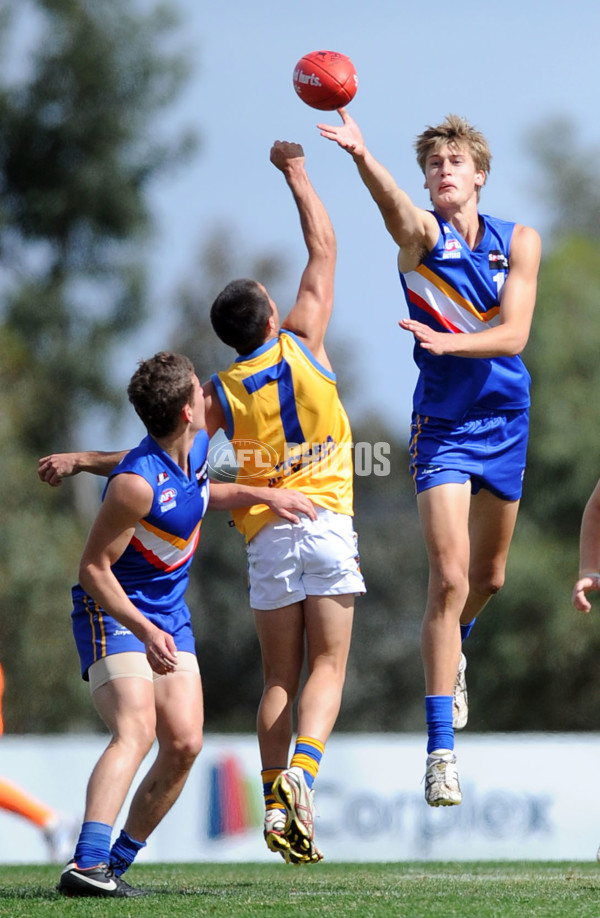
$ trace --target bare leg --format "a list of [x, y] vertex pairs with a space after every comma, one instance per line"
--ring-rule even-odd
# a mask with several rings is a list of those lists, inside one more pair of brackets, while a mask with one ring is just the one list
[[302, 603], [298, 603], [274, 610], [254, 610], [255, 623], [261, 649], [264, 679], [264, 687], [257, 717], [257, 733], [263, 768], [286, 767], [293, 730], [293, 705], [298, 689], [304, 654], [304, 615]]
[[113, 680], [99, 687], [93, 694], [93, 701], [98, 712], [111, 732], [112, 738], [93, 770], [88, 783], [84, 821], [96, 821], [113, 826], [138, 768], [151, 747], [155, 737], [156, 716], [153, 685], [148, 679], [128, 677]]
[[418, 505], [429, 561], [429, 578], [427, 603], [422, 628], [422, 651], [427, 695], [452, 695], [460, 656], [460, 620], [469, 592], [468, 574], [470, 549], [468, 524], [469, 520], [470, 484], [449, 483], [429, 489], [418, 494]]
[[298, 734], [320, 740], [324, 745], [329, 737], [340, 710], [353, 624], [354, 595], [336, 595], [332, 596], [308, 596], [304, 603], [304, 619], [307, 638], [309, 675], [300, 697], [298, 708]]
[[181, 793], [193, 764], [202, 746], [203, 712], [203, 699], [200, 675], [180, 670], [155, 681], [154, 688], [156, 703], [158, 752], [155, 760], [134, 795], [124, 829], [130, 836], [138, 841], [145, 841], [173, 805]]
[[503, 586], [508, 554], [516, 522], [520, 501], [504, 501], [486, 490], [482, 490], [472, 498], [469, 525], [471, 552], [469, 575], [469, 594], [461, 618], [462, 624], [468, 624], [480, 613], [490, 598]]

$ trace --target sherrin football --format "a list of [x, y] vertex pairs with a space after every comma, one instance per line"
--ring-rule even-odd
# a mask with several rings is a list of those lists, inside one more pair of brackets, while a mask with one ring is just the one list
[[341, 53], [325, 50], [309, 52], [299, 60], [294, 69], [293, 82], [296, 93], [303, 102], [316, 109], [330, 111], [347, 105], [354, 97], [359, 83], [355, 67], [349, 57]]

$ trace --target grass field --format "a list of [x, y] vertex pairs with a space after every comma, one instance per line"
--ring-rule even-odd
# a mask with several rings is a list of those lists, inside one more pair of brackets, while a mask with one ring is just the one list
[[511, 862], [421, 863], [413, 862], [392, 864], [324, 864], [297, 868], [280, 864], [227, 864], [143, 865], [132, 868], [128, 877], [131, 884], [149, 889], [150, 896], [131, 900], [65, 899], [55, 891], [58, 869], [50, 866], [0, 866], [0, 915], [12, 918], [93, 918], [97, 916], [135, 916], [139, 918], [189, 918], [200, 916], [268, 918], [277, 915], [292, 918], [311, 916], [360, 916], [366, 918], [397, 916], [404, 918], [530, 918], [600, 918], [600, 866], [594, 862]]

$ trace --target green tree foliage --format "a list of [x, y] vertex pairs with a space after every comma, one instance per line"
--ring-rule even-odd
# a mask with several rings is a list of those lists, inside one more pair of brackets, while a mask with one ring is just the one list
[[594, 396], [600, 384], [600, 324], [598, 310], [600, 299], [600, 265], [597, 239], [567, 234], [558, 241], [545, 261], [539, 287], [539, 306], [527, 358], [533, 382], [531, 422], [533, 431], [529, 456], [528, 479], [535, 487], [536, 501], [528, 504], [528, 513], [542, 527], [551, 527], [557, 537], [576, 541], [583, 506], [600, 473], [598, 442], [600, 423], [600, 400]]
[[[184, 75], [181, 61], [164, 44], [174, 22], [163, 5], [141, 14], [126, 0], [41, 0], [20, 5], [0, 0], [0, 23], [4, 68], [0, 73], [0, 269], [0, 381], [2, 388], [0, 455], [4, 487], [0, 549], [0, 656], [7, 674], [6, 725], [13, 732], [59, 730], [94, 721], [84, 685], [76, 678], [78, 664], [69, 628], [70, 584], [74, 581], [86, 531], [73, 509], [78, 488], [65, 485], [54, 493], [34, 479], [38, 457], [72, 445], [83, 414], [97, 406], [117, 406], [121, 399], [110, 383], [112, 348], [140, 324], [145, 314], [144, 272], [139, 247], [152, 226], [144, 193], [152, 179], [190, 148], [186, 137], [163, 146], [155, 140], [151, 120], [172, 98]], [[31, 37], [17, 72], [7, 73], [8, 49], [25, 34]]]
[[538, 167], [538, 179], [534, 187], [534, 192], [546, 206], [551, 234], [557, 239], [572, 235], [594, 239], [600, 238], [600, 184], [595, 166], [599, 151], [588, 147], [582, 140], [574, 122], [566, 117], [558, 117], [536, 126], [526, 140], [528, 148]]
[[533, 133], [531, 147], [541, 168], [539, 182], [553, 222], [551, 240], [545, 246], [532, 331], [524, 357], [532, 377], [531, 434], [523, 498], [503, 591], [491, 601], [469, 640], [472, 729], [573, 730], [598, 729], [600, 623], [598, 603], [589, 617], [573, 611], [570, 599], [578, 568], [578, 538], [583, 508], [600, 474], [599, 450], [600, 330], [600, 267], [597, 251], [600, 234], [600, 181], [594, 168], [598, 153], [583, 147], [569, 121], [545, 125]]
[[[600, 404], [596, 395], [600, 386], [598, 303], [600, 299], [600, 273], [596, 239], [575, 234], [567, 223], [565, 235], [556, 237], [542, 267], [532, 333], [524, 357], [532, 376], [531, 434], [522, 504], [503, 591], [490, 602], [468, 643], [474, 660], [468, 675], [474, 704], [472, 723], [474, 729], [535, 729], [558, 730], [598, 729], [597, 703], [600, 687], [597, 661], [600, 650], [600, 622], [597, 609], [588, 617], [574, 611], [569, 597], [578, 572], [578, 538], [583, 508], [600, 474], [598, 439]], [[590, 187], [591, 199], [600, 192], [598, 182]]]
[[[114, 339], [137, 327], [144, 316], [143, 272], [139, 263], [139, 242], [150, 225], [144, 191], [152, 177], [182, 152], [183, 141], [164, 148], [156, 142], [148, 124], [153, 114], [170, 100], [182, 77], [180, 62], [159, 49], [161, 32], [167, 23], [165, 10], [146, 14], [134, 13], [129, 2], [111, 0], [39, 1], [36, 5], [39, 38], [27, 72], [16, 85], [6, 84], [0, 90], [0, 116], [3, 127], [0, 148], [1, 201], [0, 208], [0, 254], [3, 270], [3, 321], [29, 353], [28, 373], [35, 393], [21, 433], [24, 444], [37, 452], [69, 442], [83, 412], [90, 405], [117, 403], [109, 382], [108, 357]], [[7, 26], [5, 42], [11, 39], [12, 30]]]

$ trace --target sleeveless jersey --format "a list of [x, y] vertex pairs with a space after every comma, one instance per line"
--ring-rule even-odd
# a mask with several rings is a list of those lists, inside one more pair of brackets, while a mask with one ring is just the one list
[[[319, 364], [311, 353], [294, 333], [283, 329], [278, 337], [268, 341], [249, 355], [239, 356], [229, 369], [212, 377], [226, 420], [226, 434], [235, 451], [238, 482], [258, 486], [295, 488], [303, 492], [318, 506], [351, 516], [353, 496], [352, 437], [349, 421], [339, 398], [335, 375]], [[263, 505], [233, 510], [234, 523], [249, 541], [266, 523], [278, 518]]]
[[[188, 583], [190, 566], [199, 540], [201, 521], [207, 508], [209, 496], [208, 467], [208, 436], [205, 430], [198, 432], [189, 455], [190, 478], [179, 466], [149, 435], [139, 445], [128, 453], [113, 471], [110, 478], [123, 473], [133, 473], [142, 477], [152, 486], [154, 493], [152, 507], [148, 515], [137, 523], [130, 543], [111, 569], [127, 595], [141, 612], [167, 615], [185, 606], [184, 596]], [[85, 601], [85, 592], [78, 583], [73, 589], [74, 601]]]
[[[440, 228], [439, 239], [416, 270], [400, 274], [411, 318], [428, 325], [437, 331], [451, 334], [479, 332], [499, 324], [500, 298], [501, 289], [510, 269], [510, 246], [515, 224], [483, 215], [484, 235], [479, 245], [472, 251], [458, 231], [434, 213]], [[415, 343], [414, 358], [420, 371], [413, 398], [413, 408], [416, 413], [455, 421], [472, 412], [481, 413], [523, 409], [529, 406], [530, 375], [519, 355], [488, 358], [473, 358], [450, 355], [434, 356]]]

